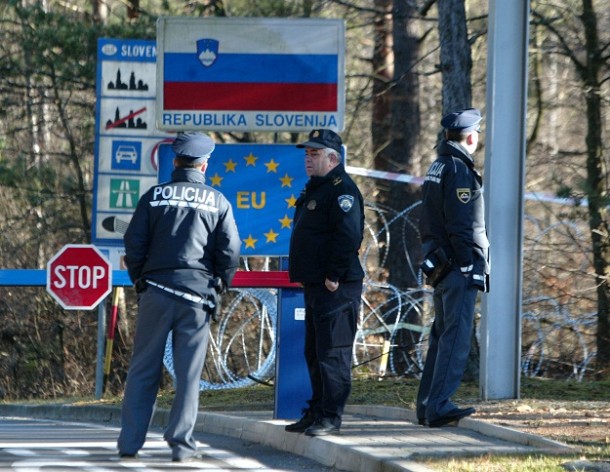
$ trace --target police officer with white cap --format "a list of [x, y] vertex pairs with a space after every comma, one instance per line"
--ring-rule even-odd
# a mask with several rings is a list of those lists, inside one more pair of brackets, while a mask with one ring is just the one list
[[419, 424], [438, 428], [475, 413], [474, 408], [459, 408], [450, 400], [461, 384], [470, 350], [475, 304], [478, 291], [487, 291], [488, 261], [489, 243], [486, 235], [481, 176], [475, 167], [472, 155], [477, 148], [482, 117], [478, 109], [469, 108], [445, 115], [441, 121], [446, 136], [439, 145], [437, 158], [427, 171], [423, 188], [422, 212], [420, 227], [424, 260], [421, 270], [426, 274], [428, 283], [434, 287], [434, 321], [429, 338], [429, 346], [417, 398], [417, 413]]
[[240, 240], [230, 203], [220, 192], [205, 184], [205, 174], [210, 156], [215, 147], [213, 140], [205, 134], [187, 132], [178, 134], [172, 146], [176, 155], [171, 180], [152, 187], [141, 197], [124, 237], [126, 267], [138, 293], [138, 313], [133, 349], [123, 401], [118, 449], [120, 458], [133, 458], [144, 444], [162, 375], [162, 363], [168, 333], [172, 333], [175, 374], [175, 395], [164, 437], [172, 451], [172, 460], [180, 463], [197, 458], [197, 445], [192, 436], [198, 411], [200, 380], [208, 344], [210, 318], [214, 316], [220, 294], [231, 282], [239, 264]]

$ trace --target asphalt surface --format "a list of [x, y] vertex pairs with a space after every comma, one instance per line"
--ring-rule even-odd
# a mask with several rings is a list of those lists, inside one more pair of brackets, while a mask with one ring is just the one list
[[[348, 406], [344, 417], [340, 435], [314, 438], [299, 434], [285, 432], [284, 427], [290, 421], [273, 419], [271, 412], [203, 412], [199, 414], [196, 431], [231, 438], [236, 438], [246, 443], [257, 444], [312, 460], [325, 467], [354, 472], [390, 472], [399, 471], [426, 472], [431, 470], [419, 462], [422, 458], [437, 457], [455, 457], [488, 454], [532, 454], [538, 452], [563, 453], [576, 451], [567, 445], [541, 437], [494, 425], [470, 418], [462, 419], [457, 427], [429, 428], [417, 425], [414, 412], [400, 408], [376, 406]], [[105, 406], [49, 405], [8, 405], [0, 405], [0, 416], [9, 417], [55, 418], [64, 421], [85, 421], [100, 424], [118, 425], [120, 409], [116, 407]], [[162, 409], [154, 414], [153, 423], [154, 427], [161, 427], [166, 423], [168, 412]], [[155, 436], [150, 436], [149, 441], [156, 441]]]
[[15, 418], [0, 418], [0, 471], [30, 472], [79, 471], [101, 472], [133, 470], [159, 471], [189, 469], [237, 472], [241, 470], [264, 470], [304, 472], [330, 472], [330, 468], [310, 459], [236, 438], [200, 432], [195, 433], [202, 459], [187, 463], [175, 463], [171, 461], [171, 453], [163, 438], [161, 429], [153, 427], [148, 435], [146, 444], [136, 459], [122, 460], [117, 455], [116, 444], [119, 428], [115, 426], [47, 419]]

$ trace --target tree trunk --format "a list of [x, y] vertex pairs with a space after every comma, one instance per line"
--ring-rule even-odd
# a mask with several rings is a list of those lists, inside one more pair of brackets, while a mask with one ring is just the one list
[[380, 12], [375, 15], [374, 22], [374, 50], [372, 60], [373, 86], [372, 119], [371, 126], [375, 169], [385, 168], [389, 160], [386, 151], [390, 138], [390, 92], [393, 70], [391, 19], [389, 14], [392, 4], [392, 0], [375, 0], [375, 11]]
[[[415, 70], [419, 49], [418, 39], [412, 32], [411, 17], [415, 9], [407, 2], [395, 1], [393, 9], [393, 26], [394, 76], [390, 96], [390, 139], [387, 149], [388, 158], [381, 170], [411, 174], [413, 169], [413, 156], [420, 130], [419, 89], [419, 80]], [[390, 227], [389, 266], [389, 283], [400, 288], [416, 287], [418, 284], [414, 265], [420, 260], [420, 242], [416, 233], [401, 220]], [[382, 192], [389, 207], [399, 210], [408, 208], [420, 199], [420, 188], [392, 181], [386, 183], [386, 189]]]
[[[408, 2], [384, 0], [376, 0], [376, 10], [384, 12], [392, 10], [391, 30], [381, 14], [377, 16], [375, 26], [375, 56], [373, 60], [374, 74], [373, 142], [376, 169], [397, 173], [412, 173], [413, 165], [412, 158], [420, 129], [419, 102], [419, 81], [414, 69], [418, 55], [418, 39], [411, 31], [411, 19], [414, 9]], [[385, 242], [384, 253], [380, 256], [386, 261], [388, 283], [402, 290], [417, 287], [417, 266], [420, 259], [420, 242], [416, 231], [404, 215], [396, 218], [397, 214], [409, 208], [420, 199], [420, 189], [403, 183], [387, 180], [376, 181], [378, 192], [377, 203], [387, 211], [386, 218], [394, 222], [388, 226], [388, 232], [380, 237]], [[413, 362], [410, 355], [418, 338], [418, 333], [414, 336], [410, 330], [401, 330], [396, 337], [397, 345], [393, 346], [394, 365], [398, 374], [413, 371]], [[420, 324], [419, 315], [407, 307], [401, 312], [388, 306], [392, 318], [399, 316], [403, 321]], [[387, 64], [392, 55], [389, 48], [391, 34], [395, 69], [390, 82], [391, 67]]]
[[604, 163], [602, 133], [603, 128], [600, 71], [604, 61], [600, 47], [597, 26], [597, 20], [592, 0], [582, 0], [583, 9], [581, 19], [584, 27], [586, 51], [586, 63], [584, 68], [580, 69], [584, 85], [587, 120], [587, 131], [586, 138], [587, 158], [586, 162], [589, 223], [591, 235], [594, 268], [597, 284], [598, 325], [597, 330], [597, 369], [599, 377], [608, 375], [610, 366], [610, 294], [608, 280], [610, 261], [610, 243], [607, 217], [608, 199]]
[[440, 43], [440, 68], [442, 75], [442, 104], [443, 114], [471, 106], [472, 95], [471, 88], [471, 71], [472, 67], [471, 50], [468, 37], [464, 0], [438, 0], [439, 22], [438, 26]]
[[[443, 116], [447, 113], [472, 106], [471, 72], [472, 68], [471, 50], [468, 35], [464, 0], [438, 0], [439, 21], [438, 25], [440, 44], [440, 68], [442, 75], [442, 102]], [[478, 378], [479, 366], [479, 348], [476, 335], [476, 320], [473, 325], [472, 344], [464, 379], [472, 381]]]

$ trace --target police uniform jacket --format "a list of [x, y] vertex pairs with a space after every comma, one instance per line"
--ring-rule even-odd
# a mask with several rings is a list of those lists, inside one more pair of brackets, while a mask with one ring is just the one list
[[220, 192], [205, 184], [205, 175], [197, 169], [179, 168], [173, 171], [171, 181], [154, 186], [145, 193], [139, 201], [124, 237], [125, 251], [125, 261], [131, 281], [135, 283], [141, 279], [149, 280], [170, 288], [201, 296], [209, 294], [210, 281], [215, 277], [220, 277], [225, 287], [229, 285], [239, 264], [240, 247], [241, 243], [230, 203]]
[[429, 168], [423, 186], [422, 214], [420, 226], [424, 257], [439, 247], [443, 248], [448, 256], [465, 272], [473, 271], [479, 274], [489, 274], [488, 258], [489, 244], [486, 232], [484, 217], [484, 202], [482, 192], [482, 178], [474, 167], [474, 161], [466, 149], [455, 141], [442, 141], [438, 149], [438, 158]]
[[364, 222], [364, 203], [360, 191], [341, 165], [333, 169], [324, 177], [312, 176], [297, 200], [289, 253], [289, 273], [291, 281], [305, 283], [323, 283], [326, 278], [332, 281], [355, 281], [363, 279], [364, 273], [359, 260], [358, 253], [363, 238]]

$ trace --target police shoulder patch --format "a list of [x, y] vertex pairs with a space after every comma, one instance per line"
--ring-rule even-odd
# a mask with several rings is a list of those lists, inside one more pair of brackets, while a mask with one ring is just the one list
[[457, 195], [457, 197], [459, 201], [465, 204], [469, 202], [471, 199], [471, 189], [469, 188], [458, 188], [456, 189]]
[[342, 195], [338, 197], [338, 203], [340, 207], [343, 211], [347, 213], [352, 207], [353, 206], [354, 198], [352, 195]]

